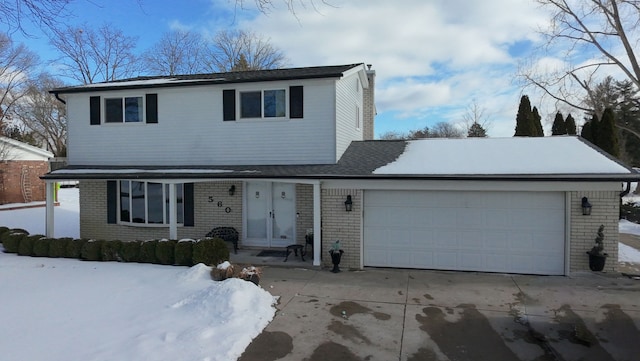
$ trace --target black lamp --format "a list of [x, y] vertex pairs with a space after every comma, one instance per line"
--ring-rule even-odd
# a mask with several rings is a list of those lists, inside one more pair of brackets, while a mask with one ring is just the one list
[[591, 214], [592, 206], [589, 202], [587, 197], [583, 197], [582, 200], [581, 204], [582, 208], [582, 214], [585, 215], [589, 215]]
[[231, 185], [231, 186], [228, 191], [229, 195], [232, 196], [234, 195], [236, 189], [235, 185]]
[[345, 208], [347, 212], [351, 212], [352, 210], [353, 205], [352, 196], [350, 195], [348, 195], [346, 201], [344, 202]]

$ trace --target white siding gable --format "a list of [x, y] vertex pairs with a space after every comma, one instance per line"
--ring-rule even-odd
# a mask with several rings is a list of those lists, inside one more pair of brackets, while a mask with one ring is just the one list
[[[336, 154], [336, 161], [340, 158], [351, 142], [355, 140], [363, 140], [363, 91], [362, 87], [367, 85], [363, 82], [364, 66], [353, 72], [347, 72], [343, 78], [336, 81], [336, 146], [335, 150]], [[366, 75], [364, 80], [366, 83]]]

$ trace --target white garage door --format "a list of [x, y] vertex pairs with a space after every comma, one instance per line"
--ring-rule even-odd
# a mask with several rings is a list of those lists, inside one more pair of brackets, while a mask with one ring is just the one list
[[363, 241], [364, 265], [369, 266], [453, 270], [559, 275], [564, 274], [565, 247], [565, 198], [563, 192], [451, 192], [429, 191], [364, 191], [364, 234]]

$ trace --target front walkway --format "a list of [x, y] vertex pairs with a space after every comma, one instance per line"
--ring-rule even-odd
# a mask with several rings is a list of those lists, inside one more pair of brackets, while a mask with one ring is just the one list
[[640, 352], [640, 282], [611, 274], [582, 273], [569, 277], [554, 277], [431, 271], [370, 269], [334, 274], [327, 271], [296, 268], [265, 267], [260, 286], [281, 298], [275, 318], [245, 351], [240, 361], [299, 360], [319, 361], [394, 360], [602, 360], [607, 361], [636, 359]]

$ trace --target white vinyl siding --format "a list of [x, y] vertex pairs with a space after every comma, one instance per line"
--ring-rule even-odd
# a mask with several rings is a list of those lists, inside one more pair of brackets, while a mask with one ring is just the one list
[[352, 141], [357, 140], [363, 140], [363, 136], [361, 128], [356, 128], [356, 107], [361, 114], [363, 99], [362, 91], [356, 90], [360, 81], [357, 73], [353, 73], [335, 82], [336, 84], [336, 159], [339, 159]]
[[[106, 126], [91, 126], [89, 120], [89, 96], [100, 96], [103, 104], [105, 98], [139, 96], [140, 92], [131, 90], [68, 94], [67, 98], [69, 143], [68, 160], [70, 165], [216, 165], [281, 164], [323, 164], [335, 162], [335, 81], [331, 79], [305, 80], [307, 81], [232, 84], [223, 86], [195, 86], [172, 88], [156, 88], [152, 91], [158, 94], [158, 123], [148, 127], [145, 123], [113, 124]], [[304, 86], [304, 118], [291, 120], [286, 118], [240, 119], [233, 122], [223, 122], [222, 90], [233, 88], [238, 92], [271, 89], [287, 89], [293, 85]]]

